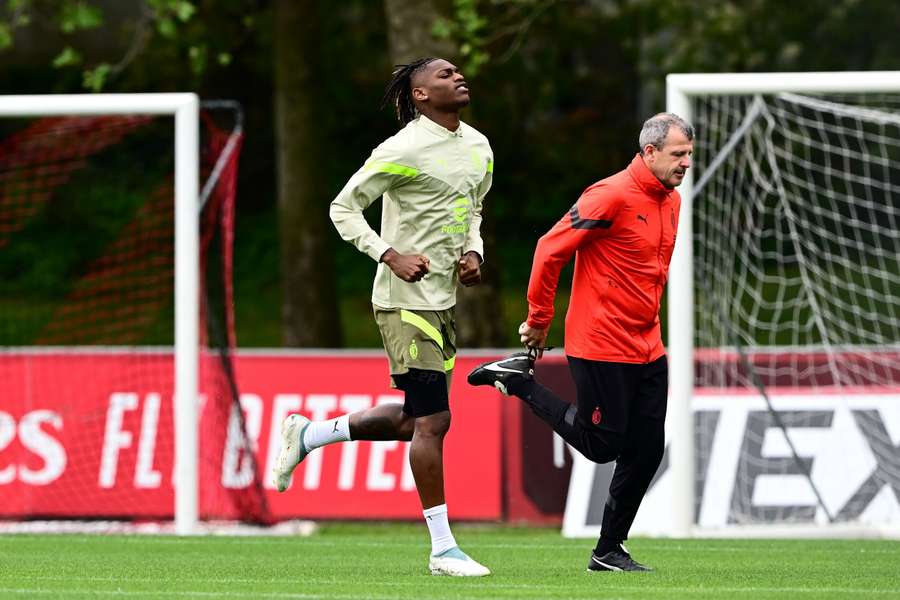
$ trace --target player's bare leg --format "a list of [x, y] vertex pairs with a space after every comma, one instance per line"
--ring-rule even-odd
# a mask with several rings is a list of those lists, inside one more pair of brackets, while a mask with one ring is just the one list
[[416, 418], [409, 456], [410, 465], [415, 479], [417, 488], [422, 505], [426, 509], [445, 504], [443, 473], [443, 444], [444, 438], [449, 429], [451, 420], [450, 411], [444, 411], [437, 414]]
[[380, 441], [385, 440], [411, 441], [409, 459], [432, 542], [432, 551], [429, 562], [430, 571], [436, 575], [469, 576], [483, 576], [491, 573], [487, 568], [473, 560], [460, 550], [450, 530], [444, 494], [443, 467], [443, 442], [450, 425], [450, 412], [445, 410], [431, 415], [416, 417], [408, 415], [400, 404], [385, 404], [325, 421], [313, 422], [301, 415], [288, 415], [282, 427], [282, 445], [273, 474], [273, 479], [279, 492], [289, 488], [292, 472], [310, 451], [325, 445], [352, 440]]
[[313, 422], [299, 414], [289, 415], [282, 424], [282, 447], [273, 470], [273, 482], [278, 491], [285, 491], [290, 485], [292, 473], [311, 451], [328, 444], [353, 440], [393, 440], [408, 441], [412, 439], [415, 419], [404, 412], [401, 404], [385, 404], [354, 413], [323, 421]]
[[354, 413], [349, 416], [349, 428], [351, 439], [356, 440], [368, 440], [375, 441], [388, 440], [412, 441], [416, 419], [404, 412], [402, 404], [384, 404]]
[[409, 456], [410, 466], [413, 473], [432, 543], [432, 551], [429, 562], [429, 567], [433, 575], [470, 576], [482, 576], [490, 574], [489, 570], [466, 555], [458, 546], [450, 529], [444, 494], [443, 463], [443, 443], [450, 426], [451, 419], [449, 411], [442, 411], [437, 413], [416, 418]]

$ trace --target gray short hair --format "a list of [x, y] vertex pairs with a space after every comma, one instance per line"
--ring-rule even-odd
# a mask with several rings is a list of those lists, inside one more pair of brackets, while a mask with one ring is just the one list
[[663, 112], [655, 115], [645, 121], [639, 136], [640, 150], [642, 154], [644, 149], [649, 143], [658, 149], [663, 147], [670, 128], [673, 126], [677, 127], [689, 140], [693, 140], [694, 132], [692, 125], [674, 113]]

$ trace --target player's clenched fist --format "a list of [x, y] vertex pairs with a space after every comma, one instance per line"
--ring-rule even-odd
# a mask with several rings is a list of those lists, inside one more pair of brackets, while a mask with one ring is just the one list
[[429, 271], [429, 266], [430, 262], [428, 258], [422, 255], [403, 255], [390, 248], [383, 254], [381, 259], [392, 271], [396, 276], [408, 282], [417, 282], [423, 278]]
[[481, 282], [480, 263], [480, 257], [475, 251], [469, 251], [458, 260], [458, 275], [460, 283], [468, 288]]

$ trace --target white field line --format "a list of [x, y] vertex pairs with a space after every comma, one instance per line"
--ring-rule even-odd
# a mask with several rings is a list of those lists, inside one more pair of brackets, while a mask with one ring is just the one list
[[[324, 547], [367, 547], [372, 548], [425, 547], [418, 542], [339, 542], [309, 538], [296, 538], [284, 537], [260, 539], [234, 538], [207, 538], [145, 537], [124, 536], [116, 539], [116, 543], [152, 543], [166, 545], [207, 545], [214, 539], [215, 543], [236, 544], [241, 546], [252, 545], [266, 545], [299, 543]], [[737, 546], [705, 545], [701, 542], [691, 542], [685, 545], [651, 544], [638, 544], [639, 551], [706, 552], [758, 553], [771, 552], [772, 546], [766, 545], [760, 540], [755, 540], [754, 545], [745, 547]], [[593, 545], [589, 540], [577, 541], [569, 543], [526, 544], [467, 541], [463, 545], [467, 548], [498, 549], [541, 549], [583, 551]], [[895, 549], [872, 549], [860, 548], [847, 544], [844, 549], [829, 548], [829, 553], [838, 551], [857, 554], [896, 554], [900, 558], [900, 543], [895, 543]], [[0, 549], [4, 540], [18, 541], [26, 537], [37, 539], [46, 539], [48, 535], [16, 534], [8, 536], [0, 536]], [[66, 542], [93, 542], [97, 540], [96, 536], [69, 537]], [[772, 543], [776, 548], [784, 541], [796, 541], [801, 542], [805, 540], [778, 540]], [[16, 554], [22, 553], [21, 546], [16, 546]], [[839, 540], [845, 544], [848, 540]]]
[[[65, 591], [65, 597], [82, 596], [96, 597], [101, 596], [141, 597], [180, 597], [184, 598], [207, 597], [283, 598], [307, 599], [311, 600], [321, 599], [351, 600], [361, 598], [372, 600], [398, 600], [398, 596], [368, 596], [362, 597], [358, 595], [285, 593], [275, 592], [250, 592], [246, 593], [229, 591], [206, 592], [192, 591], [137, 591], [115, 590], [87, 590], [83, 591]], [[58, 590], [45, 590], [26, 588], [0, 588], [0, 594], [39, 595], [49, 595], [58, 598], [62, 592]]]
[[[344, 600], [363, 598], [374, 600], [398, 600], [407, 596], [383, 595], [336, 594], [332, 593], [312, 594], [289, 592], [267, 592], [253, 591], [249, 592], [227, 591], [167, 591], [103, 590], [65, 591], [57, 589], [20, 588], [0, 588], [0, 594], [12, 593], [19, 594], [51, 595], [58, 596], [62, 593], [69, 595], [98, 595], [135, 597], [146, 596], [197, 597], [250, 597], [314, 599], [325, 598]], [[884, 590], [838, 587], [718, 587], [708, 586], [680, 587], [658, 586], [611, 586], [604, 583], [601, 589], [605, 592], [646, 595], [649, 591], [667, 594], [683, 593], [702, 594], [718, 593], [723, 594], [758, 594], [762, 593], [867, 595], [866, 596], [889, 594], [896, 595], [900, 589]], [[531, 589], [537, 590], [548, 589], [560, 590], [568, 586], [517, 586], [510, 584], [486, 584], [482, 581], [472, 582], [480, 589], [516, 589], [520, 590]], [[575, 590], [567, 589], [568, 597], [596, 598], [596, 590]], [[480, 599], [486, 596], [453, 596], [459, 600]], [[448, 594], [448, 589], [434, 589], [436, 593], [444, 595]]]
[[[605, 582], [602, 588], [622, 591], [637, 590], [665, 591], [671, 589], [702, 592], [708, 590], [718, 590], [732, 592], [755, 591], [779, 591], [804, 593], [815, 591], [839, 593], [900, 593], [900, 587], [887, 590], [875, 590], [862, 588], [793, 586], [789, 587], [719, 587], [713, 586], [672, 588], [663, 586], [609, 586]], [[103, 577], [26, 576], [21, 578], [35, 582], [130, 583], [159, 583], [159, 578]], [[564, 585], [500, 583], [493, 583], [489, 580], [479, 578], [468, 581], [477, 582], [478, 589], [510, 589], [559, 590]], [[210, 578], [204, 579], [191, 577], [190, 583], [230, 585], [259, 584], [260, 580], [240, 578]], [[304, 577], [278, 579], [278, 585], [334, 585], [334, 579], [320, 579]], [[366, 580], [365, 586], [404, 587], [423, 587], [423, 581], [406, 581], [388, 580], [378, 581]], [[584, 573], [589, 577], [622, 577], [612, 574]]]

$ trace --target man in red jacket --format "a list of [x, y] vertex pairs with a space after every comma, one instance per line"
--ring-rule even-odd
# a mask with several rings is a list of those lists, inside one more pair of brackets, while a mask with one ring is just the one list
[[[651, 570], [633, 560], [623, 545], [640, 504], [663, 456], [668, 377], [667, 363], [660, 331], [659, 306], [675, 241], [681, 199], [676, 189], [691, 164], [693, 130], [690, 124], [672, 113], [659, 113], [646, 121], [639, 136], [640, 150], [627, 168], [589, 187], [564, 217], [537, 242], [528, 290], [529, 314], [518, 330], [529, 351], [481, 365], [468, 375], [471, 385], [493, 385], [503, 393], [519, 396], [572, 447], [597, 464], [617, 461], [602, 521], [601, 534], [587, 567], [594, 571], [642, 571]], [[572, 406], [533, 379], [534, 358], [540, 358], [553, 317], [553, 303], [560, 270], [575, 254], [575, 269], [565, 327], [565, 350], [577, 391], [577, 405]]]

